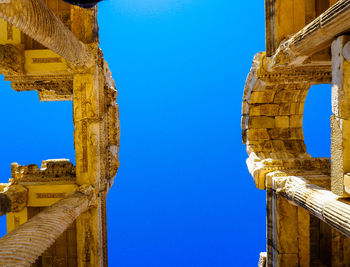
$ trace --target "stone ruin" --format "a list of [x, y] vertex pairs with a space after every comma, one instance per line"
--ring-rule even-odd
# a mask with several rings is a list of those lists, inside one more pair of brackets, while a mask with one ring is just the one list
[[[350, 34], [350, 0], [265, 0], [266, 26], [266, 51], [256, 54], [244, 88], [242, 108], [242, 137], [248, 154], [247, 165], [257, 188], [266, 191], [266, 200], [267, 222], [266, 237], [267, 251], [260, 254], [259, 266], [301, 267], [318, 266], [350, 266], [350, 113]], [[314, 158], [308, 154], [303, 135], [303, 113], [305, 100], [310, 86], [323, 83], [332, 84], [332, 91], [331, 142], [331, 158]]]
[[117, 93], [111, 73], [99, 47], [99, 42], [96, 7], [89, 10], [70, 5], [60, 0], [0, 0], [0, 72], [16, 91], [37, 90], [40, 101], [73, 101], [74, 142], [76, 167], [66, 159], [43, 160], [41, 168], [33, 164], [22, 166], [16, 163], [11, 164], [11, 177], [8, 184], [0, 184], [0, 215], [7, 214], [7, 234], [0, 239], [0, 266], [107, 266], [106, 196], [112, 184], [119, 165], [118, 156], [120, 131], [119, 126], [119, 111], [116, 103]]

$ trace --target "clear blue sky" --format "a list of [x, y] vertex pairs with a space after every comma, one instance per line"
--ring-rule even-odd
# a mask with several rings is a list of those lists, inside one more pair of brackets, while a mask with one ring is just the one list
[[[246, 76], [249, 71], [254, 53], [265, 50], [264, 29], [264, 1], [200, 0], [107, 0], [99, 4], [99, 18], [101, 46], [117, 84], [121, 118], [121, 131], [120, 168], [113, 187], [108, 196], [108, 240], [110, 266], [126, 267], [143, 266], [147, 267], [257, 266], [259, 252], [265, 251], [265, 192], [256, 189], [245, 165], [246, 153], [241, 141], [240, 119], [242, 94]], [[68, 102], [39, 103], [36, 92], [16, 93], [0, 78], [0, 96], [2, 100], [0, 124], [2, 128], [0, 135], [1, 152], [0, 171], [1, 182], [6, 182], [10, 176], [10, 162], [41, 164], [41, 160], [52, 158], [69, 158], [74, 162], [72, 112], [72, 104]], [[320, 86], [312, 90], [314, 102], [306, 108], [307, 114], [306, 139], [316, 156], [329, 156], [330, 87]], [[5, 233], [5, 220], [0, 218], [0, 234]], [[317, 114], [317, 128], [312, 114]]]

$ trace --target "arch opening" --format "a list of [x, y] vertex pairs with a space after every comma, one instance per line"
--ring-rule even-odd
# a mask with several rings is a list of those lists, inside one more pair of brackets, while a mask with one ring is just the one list
[[0, 124], [2, 127], [2, 138], [0, 142], [2, 150], [2, 157], [0, 161], [0, 183], [7, 183], [11, 175], [11, 162], [17, 162], [21, 165], [36, 164], [40, 167], [42, 160], [58, 158], [69, 158], [71, 162], [75, 163], [75, 154], [73, 142], [73, 123], [71, 118], [72, 114], [72, 104], [70, 101], [54, 102], [40, 102], [37, 93], [33, 91], [25, 92], [17, 92], [12, 90], [9, 82], [4, 82], [2, 77], [0, 83], [1, 88], [0, 93], [4, 104], [0, 106], [0, 111], [3, 115], [0, 119]]
[[314, 85], [310, 87], [304, 106], [303, 124], [304, 140], [307, 148], [307, 152], [313, 157], [324, 157], [331, 158], [330, 146], [331, 148], [331, 139], [330, 116], [332, 115], [331, 100], [331, 84], [320, 84], [318, 85]]

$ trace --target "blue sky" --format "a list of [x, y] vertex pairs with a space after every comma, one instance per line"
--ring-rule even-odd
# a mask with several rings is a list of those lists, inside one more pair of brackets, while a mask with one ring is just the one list
[[[265, 251], [265, 192], [256, 189], [245, 165], [247, 155], [241, 141], [240, 117], [243, 88], [254, 54], [265, 50], [264, 29], [264, 1], [200, 0], [107, 0], [99, 4], [99, 21], [101, 46], [117, 84], [121, 119], [121, 131], [120, 168], [108, 198], [108, 244], [110, 266], [132, 267], [139, 266], [257, 266], [259, 252]], [[69, 158], [74, 162], [72, 111], [72, 104], [68, 102], [39, 103], [36, 92], [14, 92], [2, 77], [0, 81], [1, 113], [1, 149], [0, 172], [1, 182], [6, 182], [10, 175], [10, 162], [41, 164], [41, 160], [52, 158]], [[312, 99], [307, 98], [305, 136], [312, 155], [329, 156], [329, 134], [330, 94], [329, 86], [319, 86], [311, 89]], [[5, 228], [4, 218], [0, 218], [0, 233], [4, 234]]]

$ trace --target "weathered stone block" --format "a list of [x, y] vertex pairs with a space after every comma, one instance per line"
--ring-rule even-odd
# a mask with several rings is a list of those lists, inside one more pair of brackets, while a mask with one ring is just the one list
[[301, 92], [298, 98], [298, 102], [305, 102], [306, 98], [308, 94], [308, 90], [305, 90], [301, 91]]
[[339, 118], [346, 119], [350, 119], [350, 66], [350, 62], [347, 62], [343, 57], [343, 48], [345, 44], [350, 38], [349, 36], [339, 36], [332, 44], [332, 110], [334, 115]]
[[[298, 239], [295, 233], [297, 233], [298, 229], [298, 224], [297, 207], [290, 204], [287, 200], [280, 196], [277, 196], [276, 210], [277, 214], [277, 223], [276, 228], [277, 226], [278, 242], [278, 251], [281, 253], [286, 253], [291, 254], [293, 253], [298, 254]], [[285, 265], [280, 265], [283, 266]]]
[[275, 93], [275, 91], [271, 91], [273, 90], [269, 91], [254, 91], [252, 92], [248, 101], [250, 104], [257, 103], [270, 103], [273, 101]]
[[295, 140], [304, 140], [303, 129], [301, 128], [290, 128], [290, 139]]
[[290, 127], [293, 128], [298, 128], [303, 126], [303, 116], [301, 115], [291, 115], [290, 118]]
[[339, 267], [346, 266], [350, 266], [350, 238], [346, 236], [343, 235], [336, 230], [335, 229], [331, 229], [331, 247], [332, 253], [331, 266]]
[[279, 106], [280, 107], [279, 111], [279, 115], [291, 115], [298, 114], [299, 110], [299, 103], [295, 103], [291, 102], [293, 103], [280, 103]]
[[270, 141], [252, 141], [248, 140], [247, 143], [248, 144], [253, 148], [256, 149], [253, 151], [258, 152], [270, 152], [273, 148], [272, 142]]
[[248, 126], [249, 116], [247, 115], [243, 115], [241, 118], [241, 129], [244, 130], [248, 128]]
[[266, 267], [267, 259], [267, 253], [265, 252], [261, 252], [259, 258], [258, 267]]
[[275, 127], [278, 128], [289, 128], [290, 124], [289, 116], [276, 116], [275, 119]]
[[242, 143], [245, 144], [246, 144], [247, 140], [247, 131], [249, 130], [242, 130]]
[[286, 149], [284, 143], [286, 142], [279, 140], [273, 140], [272, 143], [273, 150], [271, 151], [275, 152], [279, 152], [287, 150]]
[[274, 128], [272, 129], [268, 129], [268, 133], [270, 137], [270, 139], [289, 140], [303, 140], [303, 129], [301, 128]]
[[331, 118], [331, 157], [332, 161], [331, 170], [332, 181], [331, 184], [332, 192], [340, 196], [347, 194], [344, 190], [344, 174], [350, 172], [350, 140], [349, 136], [350, 132], [350, 121], [341, 119], [337, 119], [334, 115]]
[[249, 111], [249, 115], [252, 116], [274, 116], [279, 114], [279, 108], [278, 104], [261, 104], [259, 105], [251, 105]]
[[249, 117], [248, 122], [248, 127], [251, 128], [274, 128], [275, 122], [275, 121], [274, 117], [262, 116], [258, 116], [254, 117]]
[[268, 140], [270, 139], [269, 135], [267, 131], [268, 130], [264, 128], [260, 129], [259, 128], [257, 129], [251, 129], [247, 130], [247, 139], [252, 140], [250, 141], [259, 140]]
[[291, 113], [291, 103], [282, 103], [278, 104], [279, 106], [279, 114], [277, 115], [290, 115]]
[[268, 129], [268, 134], [269, 132], [270, 139], [282, 139], [289, 138], [290, 136], [290, 132], [288, 128], [271, 128], [273, 129]]
[[300, 102], [302, 103], [298, 103], [298, 113], [296, 114], [301, 114], [299, 115], [303, 114], [304, 110], [304, 102]]
[[299, 267], [299, 261], [298, 254], [278, 254], [278, 265], [276, 266], [285, 267]]
[[246, 115], [249, 114], [249, 104], [245, 101], [243, 101], [242, 104], [242, 112], [241, 110], [242, 114], [242, 115]]
[[299, 96], [302, 91], [300, 90], [281, 90], [276, 93], [274, 99], [273, 103], [282, 103], [295, 102], [299, 102]]
[[298, 246], [299, 266], [302, 267], [309, 267], [310, 265], [310, 216], [308, 212], [304, 209], [300, 207], [297, 208], [298, 224]]

